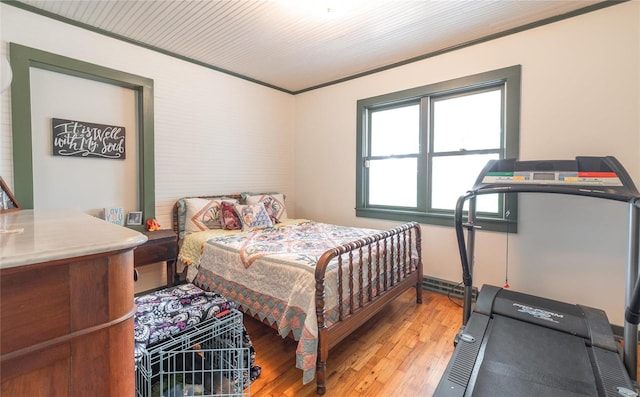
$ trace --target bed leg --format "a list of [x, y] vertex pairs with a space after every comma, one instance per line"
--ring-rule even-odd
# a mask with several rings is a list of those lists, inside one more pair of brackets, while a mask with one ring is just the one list
[[325, 384], [326, 378], [326, 361], [324, 362], [318, 362], [317, 365], [316, 369], [317, 387], [317, 394], [324, 395], [326, 391], [326, 382]]
[[421, 283], [417, 283], [416, 286], [416, 300], [417, 304], [422, 304], [422, 287]]
[[326, 391], [326, 377], [327, 363], [329, 350], [326, 332], [326, 328], [319, 329], [318, 348], [318, 354], [316, 366], [317, 394], [324, 395]]

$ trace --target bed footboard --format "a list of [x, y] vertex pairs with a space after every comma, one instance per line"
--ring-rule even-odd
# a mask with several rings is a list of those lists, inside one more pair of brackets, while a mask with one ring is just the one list
[[[421, 289], [423, 274], [421, 254], [421, 228], [417, 222], [410, 222], [389, 230], [330, 249], [321, 256], [316, 266], [315, 276], [316, 282], [316, 311], [318, 326], [318, 351], [316, 375], [318, 395], [326, 392], [326, 366], [329, 350], [381, 310], [390, 302], [409, 288], [416, 288], [416, 303], [422, 303]], [[325, 287], [326, 277], [335, 277], [337, 284], [337, 313], [332, 313], [332, 322], [327, 317], [329, 313], [326, 307]]]

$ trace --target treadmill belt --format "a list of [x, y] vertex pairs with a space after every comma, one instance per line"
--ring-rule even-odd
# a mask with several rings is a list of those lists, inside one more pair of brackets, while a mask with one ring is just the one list
[[476, 378], [472, 396], [568, 396], [598, 396], [587, 347], [583, 338], [527, 323], [498, 315], [494, 315], [482, 361], [477, 378], [472, 375], [472, 383]]

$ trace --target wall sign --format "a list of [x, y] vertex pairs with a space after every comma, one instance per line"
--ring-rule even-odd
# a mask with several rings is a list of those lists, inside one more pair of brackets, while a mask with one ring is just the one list
[[93, 157], [115, 159], [125, 159], [125, 127], [114, 126], [85, 122], [54, 118], [52, 120], [52, 144], [54, 156]]

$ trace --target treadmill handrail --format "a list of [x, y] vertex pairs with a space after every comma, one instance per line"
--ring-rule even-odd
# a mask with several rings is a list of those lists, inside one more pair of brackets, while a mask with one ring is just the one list
[[[631, 298], [628, 305], [625, 310], [625, 319], [628, 323], [636, 325], [640, 323], [640, 274], [635, 283], [635, 286], [631, 295]], [[640, 199], [636, 199], [633, 203], [636, 207], [640, 208]]]
[[517, 185], [501, 184], [488, 184], [480, 188], [469, 191], [475, 195], [506, 193], [543, 193], [554, 194], [573, 195], [591, 197], [611, 200], [625, 202], [633, 202], [640, 197], [640, 192], [636, 195], [632, 194], [621, 194], [610, 189], [600, 189], [585, 185], [571, 187], [559, 186], [543, 184], [521, 184]]
[[456, 204], [456, 208], [454, 218], [454, 223], [462, 265], [463, 277], [463, 282], [465, 286], [471, 286], [472, 278], [467, 253], [462, 221], [463, 207], [466, 200], [473, 196], [474, 192], [467, 192], [466, 194], [459, 197]]

